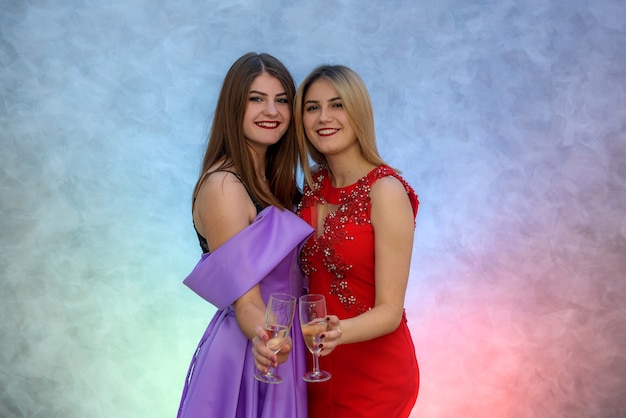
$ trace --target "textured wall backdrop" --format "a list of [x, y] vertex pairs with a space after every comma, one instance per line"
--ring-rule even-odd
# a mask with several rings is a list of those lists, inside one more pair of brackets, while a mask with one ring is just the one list
[[200, 256], [190, 219], [190, 194], [198, 171], [210, 117], [224, 73], [236, 58], [247, 51], [270, 51], [287, 64], [298, 83], [318, 63], [341, 63], [355, 68], [367, 82], [374, 102], [381, 153], [401, 170], [422, 198], [406, 307], [422, 373], [422, 387], [412, 417], [625, 417], [626, 413], [626, 5], [622, 0], [455, 0], [321, 1], [309, 2], [112, 0], [108, 1], [1, 0], [0, 13], [0, 415], [5, 418], [174, 417], [189, 360], [214, 309], [180, 283]]

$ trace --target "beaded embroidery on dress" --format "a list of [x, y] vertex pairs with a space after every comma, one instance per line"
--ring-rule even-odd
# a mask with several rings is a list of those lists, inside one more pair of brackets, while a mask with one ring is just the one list
[[298, 215], [305, 208], [315, 208], [317, 203], [326, 202], [339, 205], [336, 210], [330, 212], [325, 218], [322, 232], [317, 238], [313, 237], [307, 241], [301, 252], [302, 270], [308, 276], [317, 269], [310, 261], [315, 254], [323, 254], [323, 266], [334, 276], [330, 288], [330, 293], [338, 297], [346, 310], [361, 314], [373, 307], [356, 299], [350, 284], [345, 278], [347, 272], [351, 269], [352, 265], [345, 263], [342, 256], [336, 250], [338, 243], [345, 240], [354, 240], [354, 236], [350, 235], [344, 227], [348, 224], [359, 227], [371, 228], [370, 219], [370, 198], [371, 186], [376, 180], [390, 175], [401, 181], [410, 196], [416, 196], [410, 185], [391, 168], [384, 165], [379, 165], [351, 186], [337, 189], [332, 187], [326, 166], [322, 166], [313, 175], [313, 187], [305, 187], [302, 200], [298, 207]]

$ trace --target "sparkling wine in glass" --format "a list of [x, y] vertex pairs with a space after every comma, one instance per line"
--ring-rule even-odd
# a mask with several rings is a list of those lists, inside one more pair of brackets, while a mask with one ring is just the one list
[[328, 371], [320, 371], [319, 366], [320, 341], [319, 334], [327, 330], [326, 317], [327, 316], [325, 299], [324, 295], [315, 294], [302, 295], [299, 299], [299, 314], [301, 327], [304, 340], [309, 350], [313, 356], [313, 370], [305, 373], [302, 377], [306, 382], [322, 382], [330, 379], [331, 375]]
[[[296, 303], [296, 298], [288, 294], [276, 293], [271, 293], [266, 309], [265, 324], [265, 330], [269, 338], [265, 345], [270, 348], [276, 355], [285, 344], [285, 340], [289, 333], [293, 320]], [[275, 372], [273, 368], [269, 368], [268, 373], [263, 373], [257, 369], [254, 375], [256, 379], [262, 382], [273, 384], [281, 383], [284, 380]]]

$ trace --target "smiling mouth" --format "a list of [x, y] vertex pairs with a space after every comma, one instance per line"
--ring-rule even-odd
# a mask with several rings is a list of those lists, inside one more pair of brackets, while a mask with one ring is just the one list
[[323, 136], [328, 136], [334, 134], [340, 130], [338, 129], [331, 128], [327, 128], [325, 129], [321, 129], [317, 131], [318, 135]]
[[281, 123], [274, 121], [276, 122], [257, 122], [256, 125], [262, 128], [269, 129], [273, 129], [277, 128], [280, 124]]

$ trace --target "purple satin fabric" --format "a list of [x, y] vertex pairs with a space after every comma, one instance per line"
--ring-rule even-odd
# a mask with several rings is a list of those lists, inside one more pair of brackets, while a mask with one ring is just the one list
[[303, 275], [298, 264], [299, 248], [314, 230], [309, 225], [291, 212], [269, 207], [259, 213], [254, 222], [210, 254], [204, 254], [184, 283], [200, 296], [216, 306], [218, 310], [208, 326], [200, 342], [190, 365], [178, 413], [178, 418], [273, 418], [278, 417], [307, 418], [306, 383], [300, 378], [306, 369], [306, 356], [308, 352], [304, 344], [296, 313], [291, 333], [294, 345], [288, 361], [278, 366], [277, 371], [284, 380], [280, 385], [270, 385], [258, 382], [253, 376], [255, 369], [251, 343], [241, 331], [237, 323], [232, 303], [256, 284], [260, 284], [261, 292], [266, 303], [273, 292], [289, 293], [298, 298], [303, 292]]

